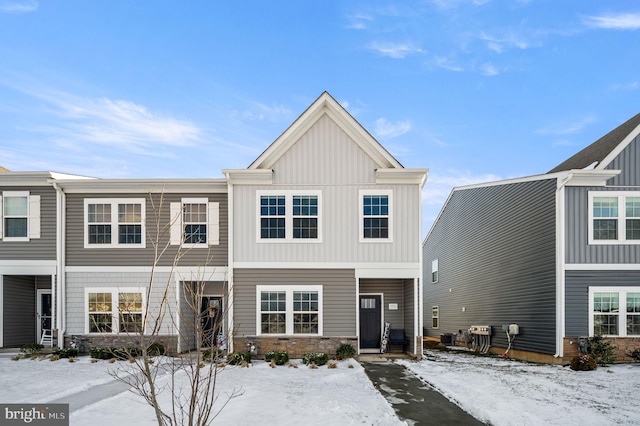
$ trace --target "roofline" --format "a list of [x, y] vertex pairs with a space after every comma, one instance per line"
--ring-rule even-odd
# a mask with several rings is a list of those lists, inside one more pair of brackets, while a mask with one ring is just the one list
[[45, 171], [10, 171], [6, 172], [0, 173], [0, 182], [2, 185], [27, 186], [51, 186], [51, 180], [66, 179], [85, 180], [91, 180], [95, 181], [95, 178], [77, 175], [65, 174], [55, 172]]
[[212, 193], [226, 193], [228, 188], [226, 178], [213, 178], [209, 179], [103, 179], [89, 181], [69, 180], [51, 180], [67, 193], [191, 193], [195, 192]]
[[605, 157], [600, 163], [596, 165], [595, 169], [600, 170], [605, 169], [634, 139], [640, 135], [640, 125], [637, 125], [632, 131], [628, 133], [622, 141], [610, 152]]

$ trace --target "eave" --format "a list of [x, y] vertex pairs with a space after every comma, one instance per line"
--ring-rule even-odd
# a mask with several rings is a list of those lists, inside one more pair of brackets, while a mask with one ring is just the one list
[[229, 169], [221, 170], [225, 175], [229, 183], [239, 185], [243, 184], [246, 185], [250, 185], [254, 184], [259, 185], [265, 184], [269, 185], [273, 183], [273, 169], [237, 169], [233, 170]]
[[99, 179], [91, 181], [65, 180], [55, 180], [51, 182], [62, 188], [66, 193], [182, 193], [227, 193], [227, 181], [223, 178], [217, 178], [215, 179], [135, 179], [131, 180], [117, 179]]
[[404, 168], [402, 169], [387, 168], [383, 169], [376, 169], [376, 184], [417, 184], [423, 187], [427, 179], [429, 168]]
[[606, 182], [610, 179], [620, 174], [622, 170], [611, 170], [607, 169], [603, 170], [585, 170], [577, 169], [566, 172], [566, 176], [558, 179], [558, 186], [606, 186]]

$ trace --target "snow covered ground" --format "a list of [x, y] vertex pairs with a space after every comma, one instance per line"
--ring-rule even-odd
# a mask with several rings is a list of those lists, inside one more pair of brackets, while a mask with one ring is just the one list
[[[640, 398], [636, 389], [640, 381], [640, 365], [618, 365], [600, 368], [592, 372], [575, 372], [566, 367], [531, 364], [459, 353], [431, 351], [422, 362], [398, 361], [477, 418], [493, 425], [579, 425], [640, 424]], [[294, 360], [300, 368], [271, 367], [258, 360], [249, 368], [232, 367], [224, 370], [219, 377], [218, 389], [222, 399], [236, 389], [243, 393], [229, 402], [214, 423], [229, 425], [326, 425], [331, 424], [402, 425], [389, 404], [375, 389], [358, 363], [352, 360], [340, 361], [336, 369], [320, 368], [313, 370]], [[0, 403], [34, 403], [49, 402], [79, 392], [91, 392], [96, 386], [113, 381], [108, 371], [119, 365], [102, 361], [92, 364], [87, 357], [81, 357], [74, 364], [63, 360], [52, 362], [46, 359], [13, 361], [7, 357], [0, 357]], [[73, 412], [71, 418], [71, 425], [151, 425], [155, 423], [152, 409], [134, 394], [124, 391]], [[165, 375], [160, 381], [169, 380]]]

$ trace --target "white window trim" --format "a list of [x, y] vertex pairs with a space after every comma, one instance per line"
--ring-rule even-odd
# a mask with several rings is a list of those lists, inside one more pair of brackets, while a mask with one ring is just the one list
[[[393, 242], [393, 230], [394, 226], [393, 207], [393, 190], [389, 189], [368, 189], [364, 190], [359, 190], [359, 203], [358, 207], [359, 211], [358, 215], [359, 219], [359, 241], [362, 243], [381, 243], [379, 242], [389, 243]], [[388, 206], [388, 238], [364, 238], [364, 210], [363, 212], [364, 205], [363, 200], [364, 196], [372, 196], [378, 195], [387, 196], [389, 205]]]
[[[146, 300], [147, 292], [147, 288], [143, 287], [85, 287], [84, 292], [84, 312], [85, 334], [96, 335], [101, 335], [136, 334], [129, 332], [119, 332], [119, 312], [118, 308], [119, 300], [118, 298], [120, 293], [141, 293], [142, 297], [142, 309], [143, 327], [144, 325], [144, 317], [147, 307]], [[112, 333], [102, 333], [90, 332], [89, 311], [89, 293], [111, 293], [112, 297], [112, 308], [111, 312], [112, 318]], [[146, 330], [142, 333], [146, 335]]]
[[[209, 208], [209, 203], [208, 198], [181, 198], [181, 211], [180, 215], [181, 233], [181, 247], [186, 248], [205, 248], [209, 246], [210, 235], [211, 231], [209, 224], [209, 215], [210, 217]], [[204, 204], [206, 216], [204, 224], [206, 225], [207, 232], [206, 237], [206, 241], [201, 243], [185, 243], [184, 240], [185, 236], [184, 231], [185, 224], [183, 220], [184, 216], [184, 208], [185, 204]]]
[[637, 335], [627, 336], [627, 325], [626, 318], [627, 314], [626, 309], [626, 301], [627, 293], [640, 292], [640, 287], [589, 287], [589, 336], [593, 338], [594, 334], [593, 332], [594, 326], [594, 293], [603, 292], [618, 293], [619, 297], [619, 312], [607, 314], [608, 315], [618, 315], [618, 335], [603, 335], [603, 337], [632, 337], [636, 338], [640, 336]]
[[[432, 317], [431, 328], [434, 329], [439, 329], [440, 321], [440, 315], [439, 305], [435, 305], [437, 306], [432, 306], [432, 310], [431, 319]], [[436, 318], [437, 320], [438, 325], [437, 327], [433, 327], [433, 319]], [[437, 311], [437, 315], [433, 316], [433, 310], [436, 309]]]
[[[589, 191], [588, 196], [588, 213], [589, 217], [588, 224], [588, 243], [591, 245], [617, 245], [624, 244], [635, 245], [640, 244], [640, 240], [626, 240], [626, 210], [625, 197], [640, 197], [640, 192], [632, 191]], [[618, 197], [618, 217], [609, 219], [617, 219], [618, 223], [618, 239], [614, 240], [598, 240], [593, 238], [593, 229], [594, 219], [596, 219], [593, 214], [593, 199], [600, 197]]]
[[[323, 285], [302, 285], [298, 286], [294, 285], [256, 285], [256, 335], [273, 336], [300, 336], [304, 337], [311, 336], [318, 337], [323, 336]], [[318, 292], [318, 334], [293, 333], [293, 292]], [[261, 331], [261, 292], [285, 292], [286, 308], [286, 330], [285, 334], [266, 333], [264, 335]]]
[[[439, 259], [435, 259], [432, 261], [431, 272], [431, 280], [432, 284], [438, 283], [439, 279]], [[434, 273], [436, 274], [436, 278], [435, 280], [433, 279], [434, 275]]]
[[[2, 194], [2, 203], [0, 203], [1, 210], [0, 213], [1, 226], [3, 231], [2, 236], [3, 236], [2, 240], [8, 242], [22, 242], [29, 241], [31, 222], [30, 218], [31, 216], [31, 206], [30, 193], [27, 191], [4, 191]], [[4, 199], [7, 197], [25, 197], [27, 200], [27, 212], [26, 216], [27, 222], [27, 235], [24, 237], [9, 237], [5, 236], [4, 222], [5, 218], [4, 213]]]
[[[146, 200], [143, 198], [86, 198], [84, 201], [84, 248], [146, 248]], [[119, 237], [118, 204], [141, 204], [141, 244], [122, 244], [118, 242]], [[91, 204], [111, 204], [111, 244], [89, 244], [89, 235], [88, 206]]]
[[[322, 243], [322, 191], [318, 190], [260, 190], [256, 192], [256, 241], [259, 243], [301, 243], [305, 244], [312, 243]], [[318, 238], [293, 238], [293, 196], [313, 196], [317, 197], [318, 203], [318, 213], [317, 217], [318, 233]], [[261, 238], [261, 196], [285, 196], [285, 238]], [[315, 216], [308, 216], [311, 218]]]

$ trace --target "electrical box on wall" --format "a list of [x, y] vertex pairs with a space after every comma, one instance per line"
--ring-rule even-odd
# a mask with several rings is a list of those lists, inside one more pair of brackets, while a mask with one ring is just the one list
[[519, 325], [517, 324], [509, 324], [508, 329], [509, 334], [512, 335], [518, 335], [519, 333]]

